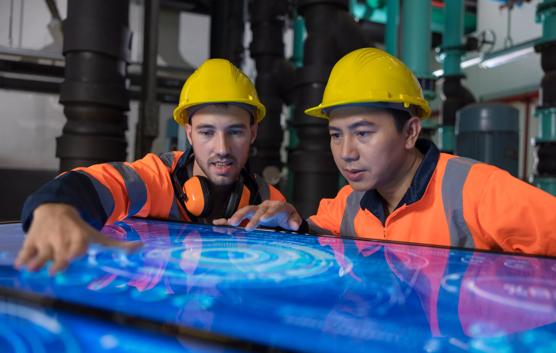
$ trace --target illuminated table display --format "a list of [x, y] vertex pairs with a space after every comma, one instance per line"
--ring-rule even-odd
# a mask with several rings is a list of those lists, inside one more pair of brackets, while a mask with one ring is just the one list
[[50, 351], [63, 352], [157, 352], [240, 352], [244, 351], [367, 352], [556, 352], [556, 259], [497, 254], [331, 237], [320, 237], [262, 230], [248, 232], [238, 229], [136, 219], [105, 227], [103, 231], [118, 239], [142, 240], [145, 246], [133, 253], [96, 246], [91, 247], [87, 255], [71, 264], [64, 273], [49, 278], [46, 269], [36, 273], [15, 271], [11, 265], [24, 239], [19, 224], [0, 225], [0, 348], [5, 352], [32, 352]]

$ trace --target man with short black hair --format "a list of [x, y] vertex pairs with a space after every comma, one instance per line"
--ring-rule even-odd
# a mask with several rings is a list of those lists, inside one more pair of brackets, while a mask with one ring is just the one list
[[407, 67], [396, 58], [379, 49], [363, 48], [347, 54], [334, 67], [330, 75], [321, 104], [305, 111], [309, 115], [329, 120], [330, 144], [336, 165], [349, 184], [342, 188], [334, 199], [322, 199], [316, 214], [303, 221], [293, 206], [284, 202], [268, 201], [256, 206], [247, 206], [227, 220], [217, 220], [218, 224], [238, 225], [243, 219], [250, 219], [247, 228], [251, 229], [259, 224], [317, 233], [437, 245], [556, 256], [556, 197], [513, 177], [505, 171], [490, 165], [440, 152], [432, 142], [418, 139], [421, 128], [421, 119], [429, 117], [430, 109], [422, 94], [419, 83]]

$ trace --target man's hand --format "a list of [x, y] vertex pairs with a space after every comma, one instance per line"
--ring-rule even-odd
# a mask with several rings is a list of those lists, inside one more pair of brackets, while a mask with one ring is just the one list
[[271, 227], [280, 227], [289, 230], [298, 230], [302, 222], [302, 218], [291, 204], [285, 202], [272, 200], [267, 200], [258, 205], [251, 205], [244, 207], [239, 210], [227, 220], [223, 218], [214, 220], [212, 224], [219, 225], [225, 225], [238, 226], [244, 219], [250, 219], [245, 228], [245, 230], [252, 230], [260, 225]]
[[111, 247], [119, 247], [125, 249], [132, 250], [141, 246], [141, 242], [130, 242], [114, 240], [96, 230], [85, 222], [74, 207], [64, 204], [49, 203], [40, 206], [33, 212], [33, 220], [25, 241], [15, 261], [14, 266], [19, 269], [25, 267], [31, 271], [37, 271], [42, 268], [47, 261], [52, 259], [53, 263], [49, 270], [50, 276], [65, 269], [71, 260], [85, 253], [90, 243], [99, 243]]

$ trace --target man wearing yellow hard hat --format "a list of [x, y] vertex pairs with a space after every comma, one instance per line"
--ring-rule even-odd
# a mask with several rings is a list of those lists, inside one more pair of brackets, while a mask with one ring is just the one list
[[31, 270], [38, 270], [49, 260], [54, 260], [49, 272], [54, 273], [65, 268], [70, 260], [85, 252], [89, 244], [93, 242], [133, 249], [141, 244], [112, 240], [98, 231], [102, 226], [131, 216], [183, 220], [210, 224], [214, 219], [229, 218], [237, 209], [250, 204], [257, 204], [265, 200], [285, 201], [283, 194], [246, 169], [250, 146], [256, 138], [258, 124], [265, 116], [265, 108], [259, 100], [254, 86], [247, 76], [225, 59], [210, 59], [200, 66], [187, 80], [180, 95], [179, 104], [174, 111], [175, 122], [185, 125], [187, 137], [192, 147], [184, 151], [169, 152], [158, 156], [151, 153], [140, 160], [130, 163], [105, 163], [73, 170], [48, 183], [27, 199], [22, 212], [23, 229], [29, 233], [16, 261], [16, 267], [26, 267]]
[[338, 61], [331, 72], [321, 104], [305, 111], [308, 115], [329, 120], [330, 145], [337, 167], [350, 184], [341, 189], [334, 199], [322, 199], [316, 214], [303, 221], [292, 205], [277, 201], [267, 201], [257, 206], [248, 206], [238, 211], [226, 223], [234, 225], [249, 217], [248, 229], [260, 224], [271, 226], [280, 225], [290, 229], [335, 235], [480, 249], [556, 256], [556, 198], [512, 176], [507, 172], [490, 165], [440, 152], [433, 143], [418, 138], [421, 130], [421, 120], [429, 116], [430, 110], [416, 78], [401, 61], [379, 49], [363, 48], [351, 52]]

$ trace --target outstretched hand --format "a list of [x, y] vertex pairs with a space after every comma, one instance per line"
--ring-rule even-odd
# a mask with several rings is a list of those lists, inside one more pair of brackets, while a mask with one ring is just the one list
[[259, 225], [271, 227], [280, 227], [285, 229], [294, 231], [298, 230], [302, 222], [301, 217], [293, 205], [285, 202], [273, 200], [267, 200], [258, 205], [252, 205], [246, 206], [237, 211], [228, 219], [223, 218], [212, 221], [216, 225], [226, 225], [237, 226], [247, 219], [249, 220], [245, 227], [246, 230], [253, 230]]
[[91, 243], [98, 243], [110, 247], [117, 247], [128, 250], [134, 250], [143, 245], [141, 242], [132, 242], [115, 240], [99, 232], [84, 221], [74, 207], [64, 204], [57, 204], [53, 203], [40, 205], [33, 213], [33, 220], [25, 241], [13, 265], [18, 269], [25, 267], [30, 271], [39, 271], [47, 261], [52, 260], [52, 265], [49, 269], [49, 274], [52, 275], [65, 269], [71, 260], [85, 253]]

